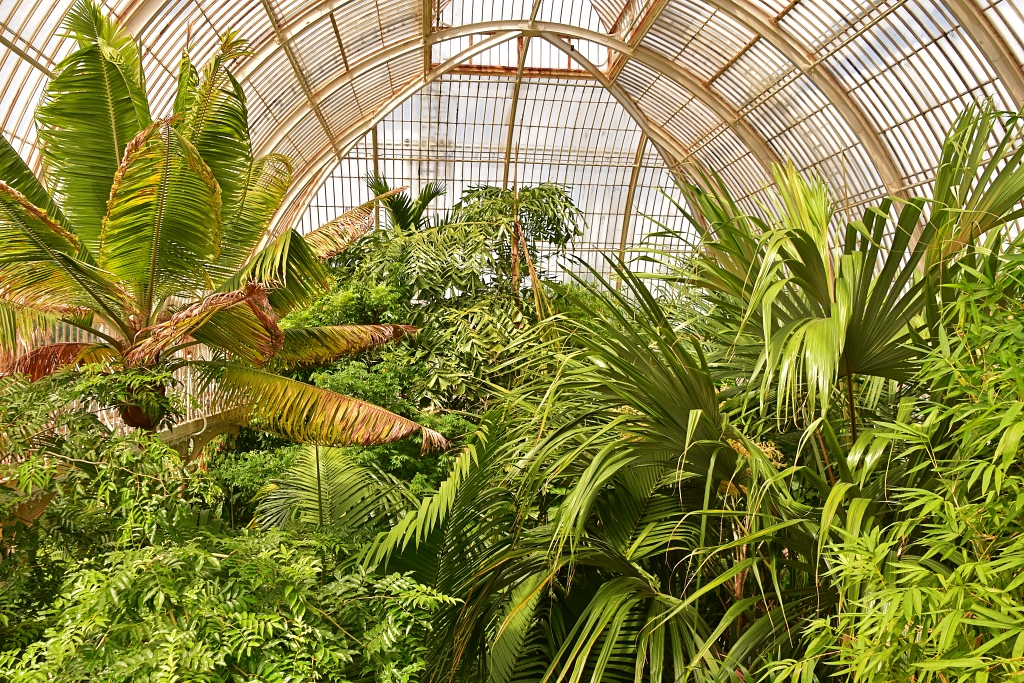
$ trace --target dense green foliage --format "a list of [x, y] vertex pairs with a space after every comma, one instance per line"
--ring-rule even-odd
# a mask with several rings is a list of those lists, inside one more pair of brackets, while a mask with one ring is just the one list
[[[1022, 399], [1019, 369], [1024, 262], [1021, 239], [1011, 239], [1024, 191], [1019, 118], [981, 106], [964, 112], [945, 143], [935, 197], [869, 208], [832, 243], [836, 220], [823, 182], [780, 168], [776, 204], [768, 218], [746, 214], [721, 188], [687, 187], [704, 233], [692, 255], [666, 264], [665, 296], [655, 297], [640, 278], [617, 266], [618, 288], [600, 278], [585, 297], [567, 291], [575, 315], [555, 321], [546, 342], [517, 347], [516, 382], [505, 386], [436, 493], [413, 502], [371, 471], [328, 463], [333, 508], [324, 526], [365, 529], [382, 520], [389, 528], [359, 553], [365, 567], [403, 571], [461, 602], [441, 612], [426, 639], [429, 680], [488, 680], [913, 681], [1021, 680], [1024, 550], [1020, 547]], [[978, 154], [994, 138], [997, 155]]]
[[[297, 240], [323, 260], [306, 263], [326, 285], [314, 293], [300, 276], [260, 294], [290, 300], [279, 307], [284, 356], [259, 371], [298, 403], [311, 396], [351, 396], [421, 435], [405, 440], [333, 437], [320, 409], [302, 415], [319, 428], [275, 437], [248, 429], [219, 438], [188, 462], [149, 431], [108, 429], [96, 416], [132, 405], [169, 423], [181, 412], [169, 363], [97, 364], [0, 376], [0, 681], [335, 681], [539, 683], [623, 682], [924, 683], [1024, 681], [1024, 377], [1019, 366], [1024, 352], [1023, 119], [983, 103], [967, 108], [948, 133], [931, 198], [886, 199], [848, 222], [836, 213], [824, 181], [789, 167], [777, 169], [767, 207], [741, 205], [713, 176], [682, 187], [698, 239], [684, 255], [650, 251], [643, 258], [660, 261], [657, 287], [616, 260], [577, 283], [556, 282], [550, 271], [582, 229], [582, 217], [566, 187], [470, 188], [446, 215], [432, 209], [446, 188], [431, 183], [415, 197], [370, 178], [384, 220], [371, 228], [372, 202]], [[133, 49], [110, 24], [96, 21], [73, 58], [83, 65], [138, 73]], [[176, 111], [191, 112], [213, 73], [239, 89], [219, 61], [196, 71], [185, 54]], [[90, 221], [107, 209], [82, 199], [81, 164], [49, 177], [69, 197], [68, 220]], [[53, 97], [41, 113], [49, 158], [71, 153], [58, 120], [76, 121]], [[388, 325], [395, 344], [354, 343], [350, 332]], [[204, 163], [231, 194], [229, 148]], [[89, 146], [81, 154], [104, 179], [111, 161]], [[12, 317], [0, 318], [6, 332], [53, 318]], [[26, 275], [5, 261], [0, 278]], [[83, 242], [103, 242], [86, 228]]]
[[[210, 476], [183, 465], [176, 452], [144, 432], [113, 435], [89, 413], [73, 405], [82, 386], [95, 384], [95, 374], [67, 371], [36, 383], [7, 380], [0, 391], [4, 459], [16, 463], [18, 489], [1, 488], [4, 519], [0, 573], [0, 678], [12, 681], [52, 681], [290, 680], [320, 676], [330, 679], [405, 681], [423, 666], [420, 643], [431, 612], [452, 601], [400, 575], [375, 576], [343, 568], [346, 544], [331, 536], [303, 536], [233, 530], [216, 512], [222, 493]], [[32, 503], [52, 499], [37, 518], [29, 514]]]

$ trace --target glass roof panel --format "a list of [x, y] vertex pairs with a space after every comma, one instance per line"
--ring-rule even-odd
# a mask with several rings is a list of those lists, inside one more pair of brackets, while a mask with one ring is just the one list
[[[752, 206], [768, 181], [765, 163], [779, 157], [828, 178], [840, 200], [854, 205], [902, 188], [927, 188], [935, 172], [935, 154], [946, 127], [966, 103], [988, 95], [1006, 109], [1024, 105], [1024, 0], [427, 0], [269, 0], [265, 2], [230, 0], [102, 0], [105, 9], [124, 21], [141, 42], [154, 114], [169, 113], [179, 57], [186, 42], [199, 62], [212, 53], [224, 32], [233, 28], [249, 39], [255, 54], [240, 61], [235, 70], [248, 95], [253, 138], [260, 152], [278, 151], [295, 157], [296, 185], [289, 199], [297, 215], [341, 157], [365, 147], [364, 133], [379, 120], [382, 141], [401, 112], [412, 112], [400, 100], [411, 93], [417, 102], [455, 97], [443, 107], [418, 106], [416, 116], [437, 117], [437, 131], [456, 131], [437, 138], [429, 157], [452, 183], [503, 180], [508, 114], [520, 61], [525, 69], [513, 139], [516, 174], [523, 178], [560, 177], [577, 185], [603, 188], [601, 196], [584, 200], [595, 221], [587, 237], [602, 248], [615, 243], [633, 176], [637, 175], [634, 203], [644, 196], [644, 179], [668, 172], [652, 141], [639, 167], [635, 157], [642, 130], [660, 140], [673, 168], [700, 167], [718, 171]], [[52, 68], [75, 47], [58, 30], [72, 0], [3, 0], [0, 9], [0, 126], [17, 150], [39, 166], [32, 113]], [[578, 64], [531, 30], [531, 16], [556, 33], [619, 88], [613, 97]], [[497, 34], [504, 40], [457, 66], [449, 59]], [[389, 147], [394, 160], [416, 156], [411, 148]], [[556, 128], [544, 117], [560, 117]], [[635, 123], [627, 111], [640, 112]]]

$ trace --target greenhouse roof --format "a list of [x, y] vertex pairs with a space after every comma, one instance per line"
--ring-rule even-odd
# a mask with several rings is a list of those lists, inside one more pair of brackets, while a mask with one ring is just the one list
[[[238, 30], [253, 50], [233, 70], [248, 94], [253, 141], [258, 152], [283, 152], [295, 161], [295, 180], [280, 221], [307, 229], [370, 197], [362, 179], [372, 170], [414, 190], [433, 179], [447, 183], [449, 207], [468, 185], [568, 184], [589, 221], [579, 255], [627, 249], [658, 228], [656, 220], [681, 228], [681, 218], [658, 188], [671, 187], [671, 173], [712, 170], [752, 209], [762, 201], [772, 164], [787, 160], [828, 180], [839, 206], [853, 209], [885, 195], [926, 194], [935, 173], [941, 139], [957, 113], [969, 102], [987, 96], [1004, 109], [1024, 106], [1024, 0], [560, 0], [470, 2], [443, 0], [104, 0], [103, 6], [142, 42], [148, 87], [156, 110], [170, 111], [180, 52], [187, 43], [197, 61], [212, 53], [225, 31]], [[0, 8], [0, 114], [5, 135], [32, 164], [40, 163], [32, 115], [46, 80], [73, 45], [60, 31], [71, 0], [5, 0]]]

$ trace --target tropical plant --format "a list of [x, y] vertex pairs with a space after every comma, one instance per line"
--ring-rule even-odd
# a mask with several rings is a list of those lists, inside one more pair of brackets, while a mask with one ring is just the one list
[[219, 681], [258, 678], [265, 680], [313, 679], [409, 681], [424, 666], [419, 641], [428, 629], [431, 612], [454, 601], [399, 575], [379, 577], [328, 572], [314, 543], [297, 543], [280, 535], [243, 535], [236, 537], [209, 535], [182, 542], [131, 548], [109, 553], [93, 566], [84, 565], [67, 577], [55, 619], [39, 639], [20, 650], [0, 651], [0, 675], [13, 682], [38, 680], [41, 675], [52, 681], [105, 681], [172, 680]]
[[[36, 114], [44, 171], [41, 182], [5, 140], [0, 141], [0, 286], [2, 348], [9, 353], [32, 330], [61, 323], [84, 331], [91, 341], [48, 344], [5, 362], [5, 371], [38, 377], [64, 365], [90, 360], [124, 368], [191, 365], [214, 387], [233, 417], [307, 442], [376, 444], [422, 432], [425, 447], [444, 443], [438, 434], [375, 406], [282, 377], [268, 370], [322, 362], [406, 335], [410, 328], [394, 324], [281, 328], [278, 318], [314, 300], [330, 286], [329, 273], [321, 263], [371, 227], [371, 207], [360, 207], [303, 237], [291, 230], [269, 237], [266, 232], [291, 180], [291, 164], [283, 155], [252, 156], [244, 92], [227, 67], [246, 52], [245, 43], [230, 32], [204, 67], [196, 69], [187, 49], [183, 52], [172, 116], [152, 119], [138, 45], [90, 1], [80, 0], [69, 12], [64, 26], [78, 47], [59, 64]], [[120, 407], [128, 425], [154, 429], [164, 416], [141, 409], [154, 401], [130, 400]], [[192, 352], [199, 343], [212, 350], [213, 357], [202, 361]], [[157, 381], [148, 391], [162, 394], [166, 387]]]
[[[778, 203], [770, 219], [748, 217], [730, 198], [692, 190], [708, 227], [705, 243], [676, 281], [695, 290], [660, 302], [640, 278], [615, 264], [621, 292], [595, 272], [588, 296], [576, 298], [570, 337], [517, 359], [525, 380], [488, 414], [436, 493], [421, 500], [362, 552], [365, 565], [403, 571], [462, 603], [439, 612], [426, 642], [429, 680], [637, 681], [1020, 680], [1021, 567], [1019, 483], [1021, 388], [1014, 358], [1020, 353], [1021, 244], [1008, 230], [1024, 197], [1018, 142], [990, 133], [1017, 130], [1019, 117], [980, 105], [958, 119], [943, 149], [940, 176], [956, 178], [957, 190], [895, 206], [888, 201], [849, 226], [837, 248], [826, 239], [834, 219], [822, 187], [782, 168]], [[996, 157], [976, 154], [978, 135], [995, 142]], [[957, 249], [936, 248], [951, 236], [966, 242]]]
[[108, 376], [89, 368], [67, 368], [32, 383], [23, 377], [0, 379], [0, 631], [0, 679], [7, 681], [76, 681], [289, 679], [296, 677], [413, 682], [424, 665], [421, 644], [433, 611], [454, 601], [401, 575], [379, 576], [343, 569], [351, 542], [336, 536], [231, 531], [216, 512], [220, 490], [202, 469], [186, 463], [156, 435], [142, 430], [113, 433], [78, 401], [82, 386], [106, 381]]

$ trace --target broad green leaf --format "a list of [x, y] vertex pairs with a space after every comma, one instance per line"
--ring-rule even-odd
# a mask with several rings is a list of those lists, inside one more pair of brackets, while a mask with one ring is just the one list
[[114, 274], [134, 296], [144, 314], [149, 315], [157, 304], [170, 295], [207, 290], [211, 285], [205, 265], [217, 257], [220, 239], [220, 192], [215, 179], [192, 145], [164, 120], [142, 131], [129, 146], [111, 192], [109, 211], [103, 223], [99, 265]]
[[98, 6], [79, 0], [69, 12], [64, 26], [78, 40], [79, 48], [57, 65], [56, 75], [48, 84], [36, 114], [47, 186], [60, 203], [66, 217], [86, 247], [94, 253], [98, 250], [101, 228], [113, 182], [128, 143], [150, 123], [147, 101], [141, 85], [141, 65], [136, 45], [102, 14]]

